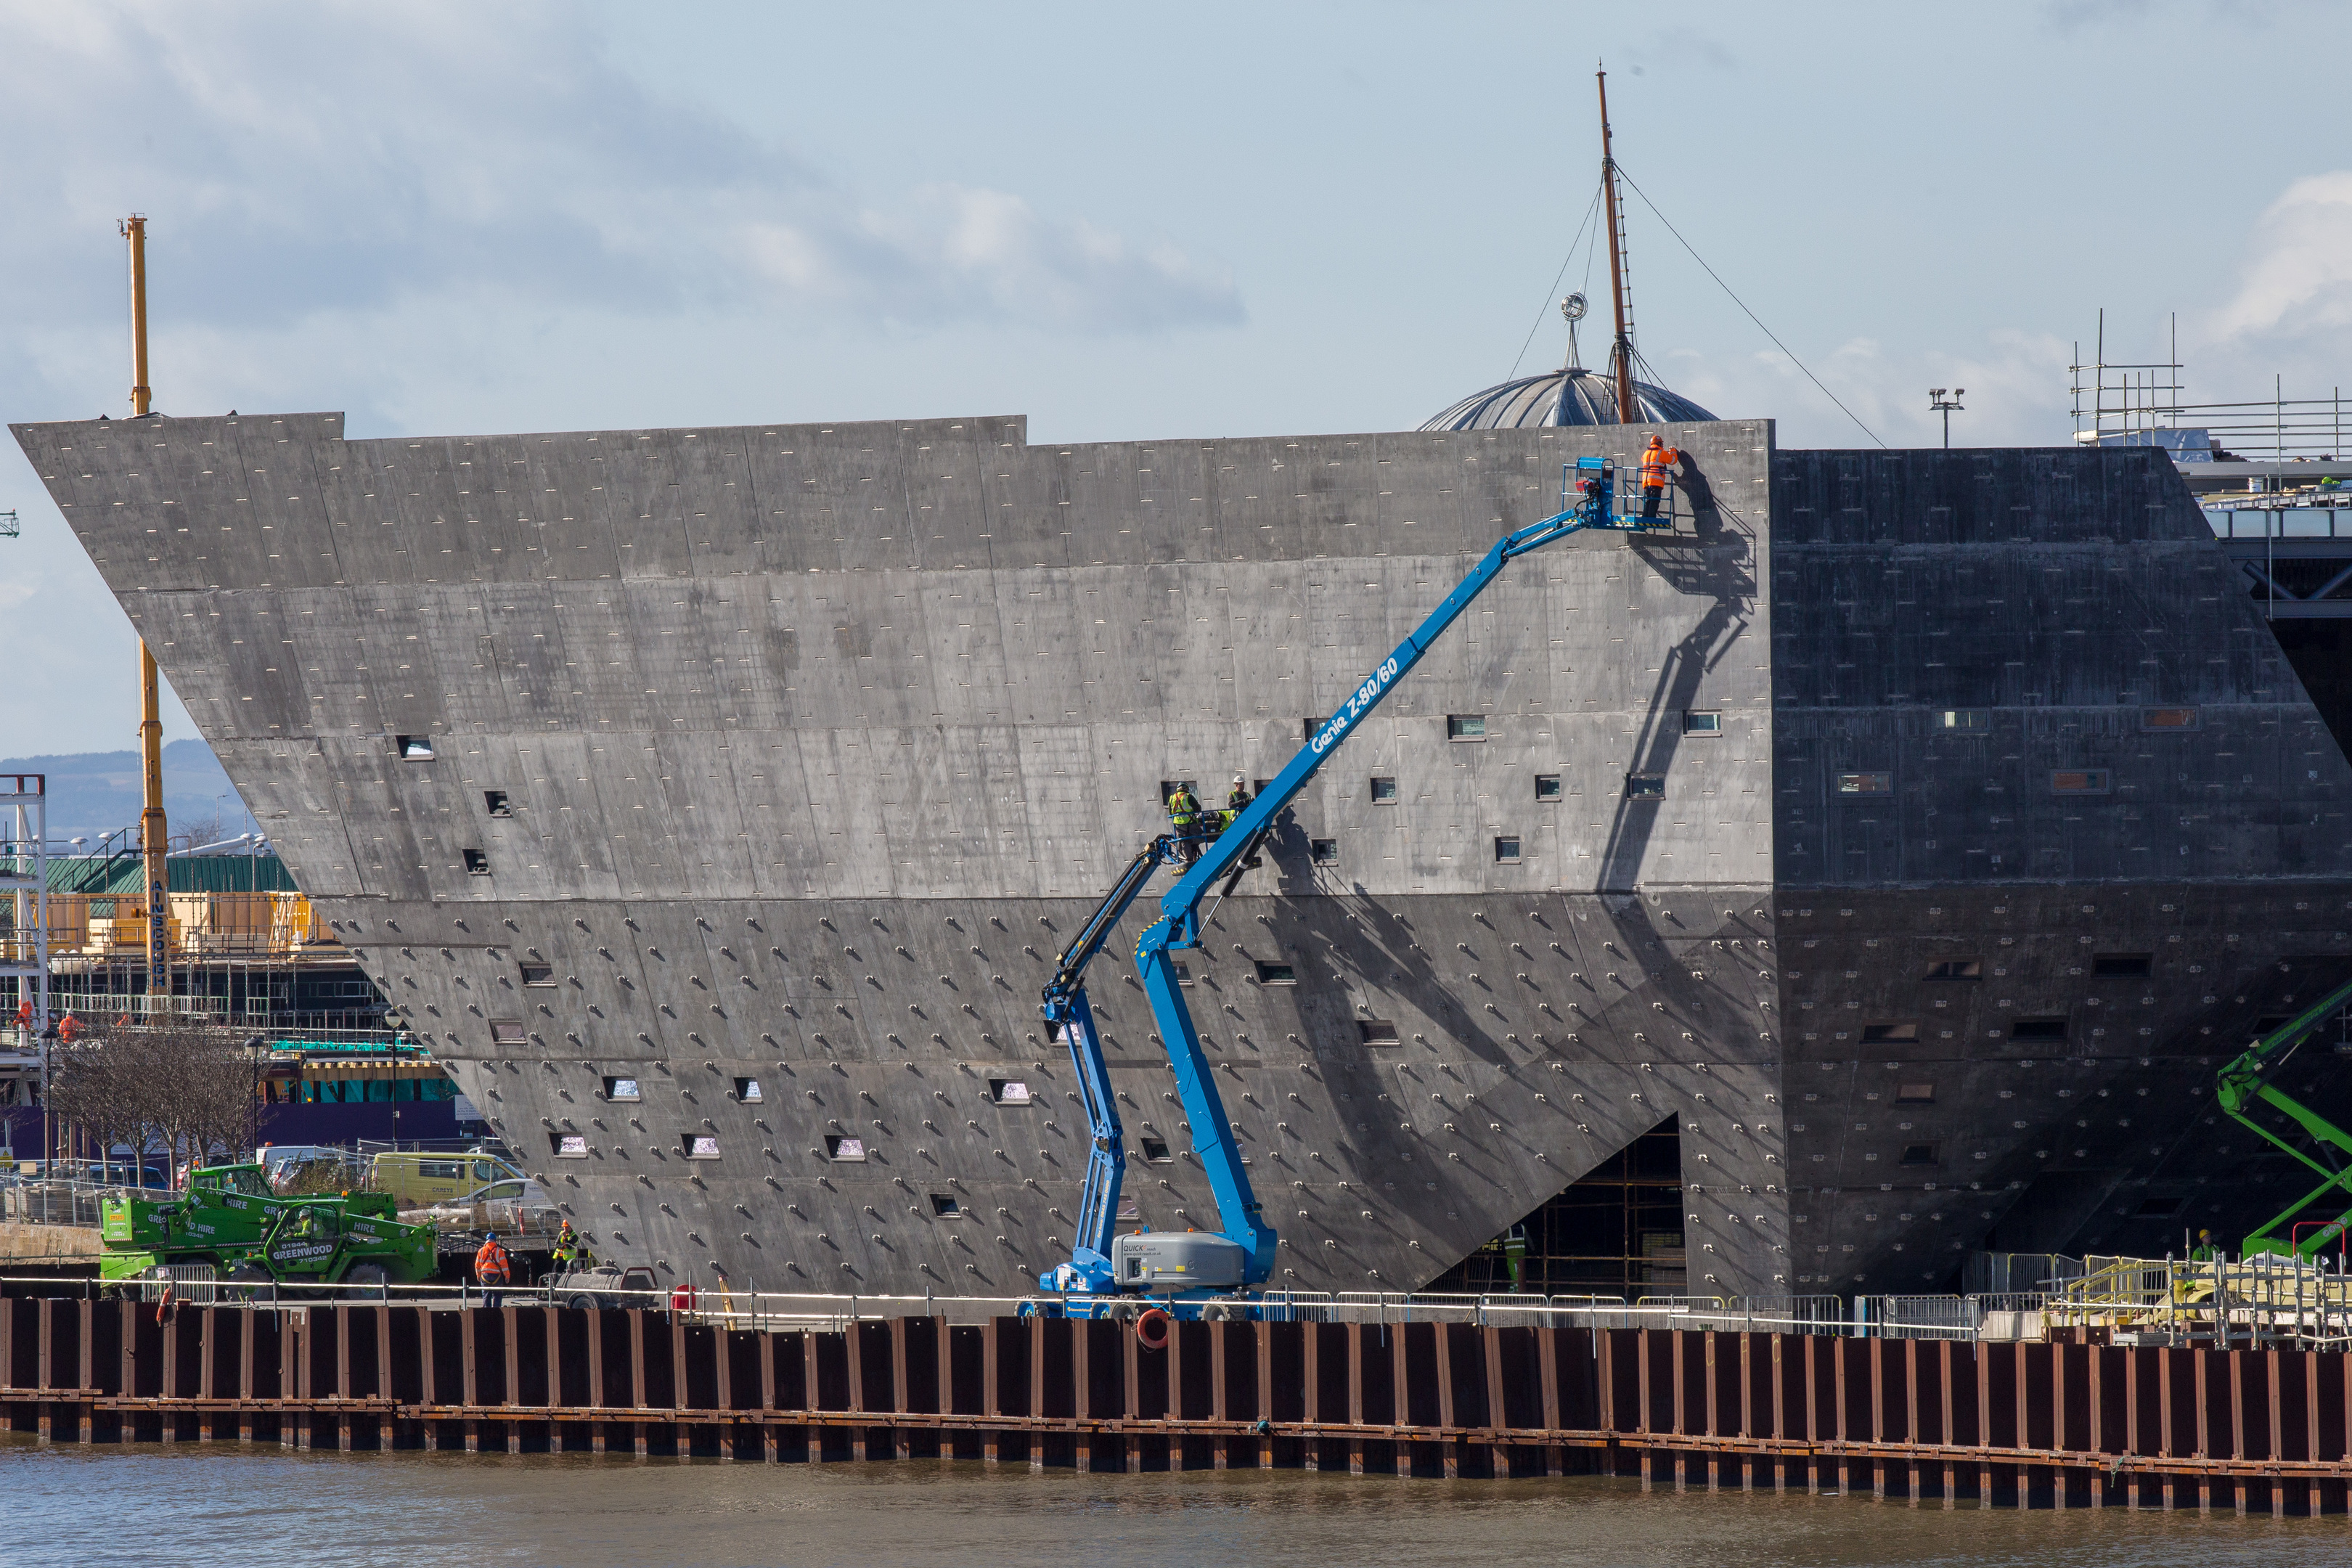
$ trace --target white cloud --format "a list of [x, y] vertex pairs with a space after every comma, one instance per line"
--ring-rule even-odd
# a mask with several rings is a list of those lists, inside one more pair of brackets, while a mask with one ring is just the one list
[[2237, 295], [2211, 320], [2208, 330], [2215, 339], [2299, 336], [2315, 330], [2339, 330], [2352, 325], [2352, 171], [2337, 171], [2297, 180], [2262, 215], [2249, 240], [2251, 257]]
[[0, 0], [0, 57], [11, 60], [12, 153], [0, 172], [14, 253], [0, 279], [9, 293], [60, 291], [87, 309], [103, 309], [120, 278], [92, 266], [90, 237], [110, 237], [110, 219], [136, 205], [149, 211], [160, 263], [158, 287], [183, 322], [266, 327], [452, 290], [501, 289], [527, 300], [653, 315], [713, 304], [775, 305], [896, 321], [984, 321], [1059, 331], [1121, 331], [1237, 323], [1243, 310], [1232, 278], [1165, 241], [1108, 235], [1077, 218], [1043, 215], [1010, 193], [945, 185], [881, 195], [846, 190], [810, 163], [693, 105], [658, 97], [599, 52], [593, 24], [573, 7], [502, 6], [492, 19], [458, 4], [56, 6], [42, 0]]
[[2071, 428], [2066, 393], [2069, 344], [2047, 335], [2000, 328], [1990, 332], [1974, 353], [1892, 352], [1878, 339], [1858, 336], [1810, 361], [1811, 371], [1836, 398], [1834, 403], [1790, 359], [1774, 350], [1731, 357], [1671, 351], [1660, 365], [1672, 386], [1723, 417], [1776, 416], [1782, 447], [1871, 447], [1874, 444], [1856, 420], [1892, 447], [1933, 447], [1942, 441], [1942, 419], [1927, 406], [1930, 387], [1963, 387], [1962, 410], [1952, 416], [1954, 445], [2064, 445]]

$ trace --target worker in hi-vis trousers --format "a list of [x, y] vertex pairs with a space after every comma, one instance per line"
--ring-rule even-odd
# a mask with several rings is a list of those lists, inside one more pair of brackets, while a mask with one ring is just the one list
[[1679, 449], [1665, 447], [1657, 436], [1652, 435], [1641, 457], [1642, 517], [1654, 518], [1657, 516], [1669, 470], [1681, 460]]
[[1180, 783], [1168, 798], [1166, 804], [1172, 830], [1178, 841], [1179, 850], [1188, 866], [1198, 858], [1202, 812], [1199, 801], [1188, 784]]

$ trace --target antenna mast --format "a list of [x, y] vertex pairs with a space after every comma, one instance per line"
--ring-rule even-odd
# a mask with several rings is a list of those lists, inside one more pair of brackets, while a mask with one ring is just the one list
[[1633, 395], [1630, 313], [1624, 273], [1621, 234], [1622, 214], [1613, 160], [1606, 101], [1605, 69], [1597, 69], [1603, 155], [1602, 166], [1603, 197], [1607, 218], [1615, 335], [1612, 352], [1612, 364], [1619, 424], [1638, 423], [1640, 412]]

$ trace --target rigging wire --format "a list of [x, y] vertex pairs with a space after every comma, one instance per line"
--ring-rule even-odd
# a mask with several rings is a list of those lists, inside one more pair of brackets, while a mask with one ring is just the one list
[[[1516, 379], [1518, 369], [1534, 337], [1541, 329], [1545, 316], [1556, 306], [1559, 285], [1574, 258], [1578, 240], [1582, 239], [1599, 204], [1600, 195], [1597, 186], [1592, 203], [1589, 204], [1585, 216], [1564, 255], [1562, 263], [1545, 304], [1540, 310], [1505, 381]], [[1590, 268], [1588, 245], [1588, 278]]]
[[1727, 296], [1833, 405], [1883, 448], [1888, 445], [1854, 414], [1768, 328], [1704, 259], [1624, 171], [1621, 161], [1616, 168], [1619, 174], [1674, 237]]

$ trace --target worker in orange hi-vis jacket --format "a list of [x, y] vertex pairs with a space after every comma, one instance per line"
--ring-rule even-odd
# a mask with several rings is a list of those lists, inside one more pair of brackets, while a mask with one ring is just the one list
[[1652, 435], [1641, 457], [1642, 516], [1654, 519], [1657, 515], [1669, 472], [1681, 459], [1679, 449], [1665, 447], [1659, 437]]

